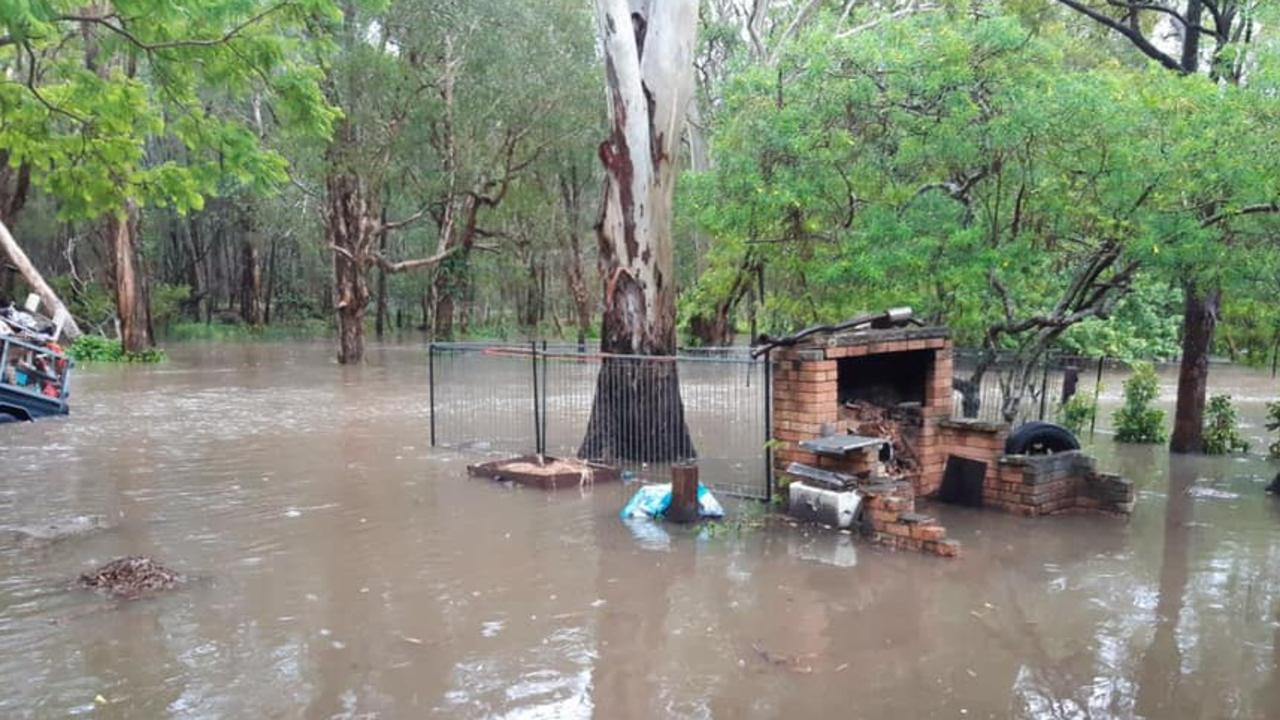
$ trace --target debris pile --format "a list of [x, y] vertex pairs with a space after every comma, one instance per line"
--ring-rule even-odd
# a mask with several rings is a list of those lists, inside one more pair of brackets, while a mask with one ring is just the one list
[[130, 556], [115, 560], [92, 572], [81, 574], [79, 581], [82, 586], [127, 599], [135, 599], [142, 596], [172, 589], [185, 580], [184, 576], [159, 564], [149, 557], [139, 556]]

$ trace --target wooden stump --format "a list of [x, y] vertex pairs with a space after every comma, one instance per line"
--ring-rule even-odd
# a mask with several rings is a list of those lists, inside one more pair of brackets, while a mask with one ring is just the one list
[[699, 518], [698, 487], [699, 483], [697, 466], [692, 464], [678, 464], [672, 466], [672, 500], [665, 519], [679, 523], [687, 523], [696, 522]]

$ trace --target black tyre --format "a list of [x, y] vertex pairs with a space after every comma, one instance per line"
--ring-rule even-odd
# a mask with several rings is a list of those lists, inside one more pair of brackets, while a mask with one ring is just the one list
[[1033, 421], [1022, 425], [1009, 436], [1005, 445], [1005, 453], [1012, 455], [1037, 455], [1050, 454], [1080, 449], [1080, 445], [1076, 437], [1066, 428], [1052, 423]]

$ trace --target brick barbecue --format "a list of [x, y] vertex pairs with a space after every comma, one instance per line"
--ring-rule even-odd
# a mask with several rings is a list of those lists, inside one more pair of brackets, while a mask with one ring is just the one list
[[1125, 480], [1097, 472], [1091, 459], [1077, 452], [1051, 456], [1006, 456], [1003, 451], [1009, 425], [952, 420], [953, 390], [953, 348], [948, 329], [937, 327], [893, 327], [876, 329], [867, 324], [838, 332], [811, 334], [790, 344], [772, 349], [773, 371], [772, 401], [775, 466], [782, 472], [806, 466], [853, 479], [865, 499], [861, 530], [873, 541], [899, 548], [955, 557], [961, 548], [934, 519], [916, 511], [915, 498], [962, 494], [968, 482], [968, 503], [1034, 517], [1079, 510], [1128, 515], [1133, 506], [1133, 487]]

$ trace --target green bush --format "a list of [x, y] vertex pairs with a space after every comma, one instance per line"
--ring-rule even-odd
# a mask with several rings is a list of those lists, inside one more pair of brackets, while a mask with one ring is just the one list
[[1204, 450], [1207, 454], [1218, 455], [1249, 451], [1249, 443], [1239, 434], [1237, 412], [1232, 404], [1230, 395], [1216, 395], [1210, 398], [1206, 412], [1206, 422], [1204, 430]]
[[1164, 412], [1152, 406], [1159, 393], [1158, 380], [1152, 365], [1148, 363], [1139, 363], [1134, 365], [1134, 373], [1124, 384], [1124, 405], [1114, 413], [1113, 418], [1116, 429], [1116, 440], [1120, 442], [1153, 444], [1165, 442], [1167, 436], [1164, 426]]
[[1062, 407], [1059, 414], [1059, 423], [1078, 437], [1092, 423], [1097, 411], [1097, 407], [1090, 399], [1083, 395], [1075, 394]]
[[[1275, 432], [1280, 430], [1280, 402], [1269, 402], [1267, 405], [1267, 417], [1265, 426], [1268, 431]], [[1268, 451], [1269, 457], [1273, 459], [1280, 459], [1280, 438], [1270, 444]]]
[[68, 354], [78, 362], [122, 362], [157, 363], [165, 361], [167, 357], [163, 350], [156, 348], [150, 348], [139, 352], [129, 353], [125, 352], [120, 341], [96, 335], [82, 335], [68, 348]]

